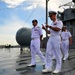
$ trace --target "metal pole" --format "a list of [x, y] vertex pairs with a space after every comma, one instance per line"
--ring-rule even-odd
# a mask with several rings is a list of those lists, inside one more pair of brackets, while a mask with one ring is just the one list
[[[48, 1], [50, 0], [46, 0], [46, 24], [48, 24]], [[47, 36], [47, 31], [46, 33], [46, 38]], [[47, 29], [47, 28], [46, 27], [46, 29]]]

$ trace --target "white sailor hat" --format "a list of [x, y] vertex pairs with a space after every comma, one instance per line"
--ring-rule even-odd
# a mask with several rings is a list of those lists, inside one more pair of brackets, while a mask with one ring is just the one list
[[67, 26], [63, 26], [63, 28], [67, 28]]
[[54, 11], [49, 11], [49, 15], [56, 14], [54, 15], [58, 14]]

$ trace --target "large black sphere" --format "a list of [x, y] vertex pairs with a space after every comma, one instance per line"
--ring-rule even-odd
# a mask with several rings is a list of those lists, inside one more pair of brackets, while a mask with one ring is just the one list
[[29, 28], [22, 27], [24, 28], [19, 29], [16, 34], [16, 39], [17, 43], [21, 46], [25, 46], [25, 47], [30, 45], [31, 35], [31, 29]]

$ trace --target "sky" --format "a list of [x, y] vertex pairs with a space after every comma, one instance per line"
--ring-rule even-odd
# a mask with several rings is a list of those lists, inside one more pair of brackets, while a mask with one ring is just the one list
[[[13, 45], [17, 45], [17, 43], [15, 39], [16, 34], [19, 29], [23, 27], [32, 28], [32, 21], [33, 19], [37, 19], [38, 20], [38, 24], [41, 28], [42, 27], [41, 24], [44, 24], [46, 21], [45, 22], [46, 18], [46, 13], [45, 6], [46, 2], [45, 1], [47, 0], [0, 0], [0, 45], [5, 45], [9, 44]], [[48, 11], [53, 10], [57, 12], [57, 11], [61, 11], [62, 13], [63, 9], [64, 8], [59, 8], [60, 5], [73, 1], [71, 0], [49, 0], [48, 3]], [[50, 25], [51, 21], [48, 17], [48, 22]], [[43, 31], [44, 36], [45, 36], [45, 32]]]

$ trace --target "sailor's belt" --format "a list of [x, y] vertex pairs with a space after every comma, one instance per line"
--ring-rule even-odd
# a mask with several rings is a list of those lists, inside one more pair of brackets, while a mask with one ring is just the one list
[[39, 39], [37, 38], [39, 37], [35, 38], [31, 38], [31, 40]]
[[62, 41], [65, 41], [69, 39], [67, 39], [62, 39]]
[[61, 35], [52, 35], [52, 34], [49, 36], [54, 37], [59, 36]]
[[50, 35], [52, 37], [55, 35]]

